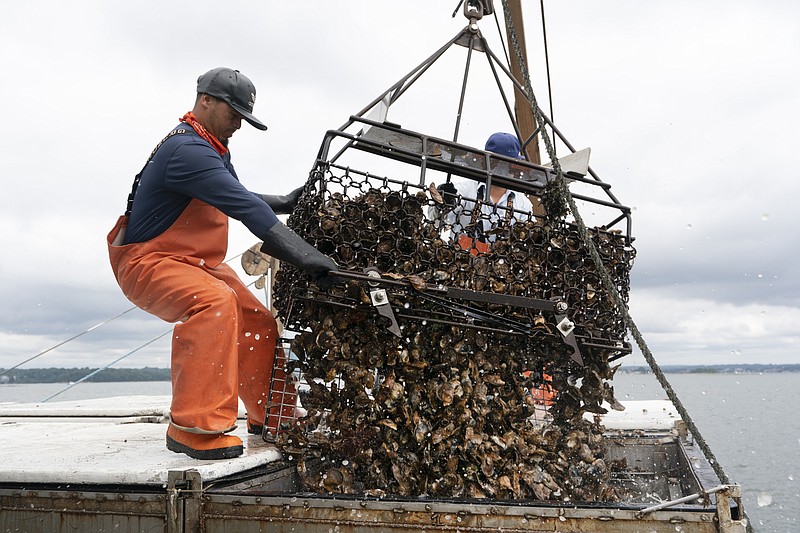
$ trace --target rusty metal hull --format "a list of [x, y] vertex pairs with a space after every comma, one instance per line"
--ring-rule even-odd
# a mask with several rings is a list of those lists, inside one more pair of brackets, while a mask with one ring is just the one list
[[265, 531], [328, 532], [335, 525], [336, 531], [359, 532], [442, 531], [506, 531], [641, 532], [674, 532], [677, 524], [682, 524], [682, 531], [703, 532], [718, 532], [713, 512], [663, 512], [646, 519], [638, 518], [634, 510], [528, 506], [520, 506], [432, 502], [360, 501], [348, 501], [295, 498], [267, 498], [256, 504], [253, 498], [218, 497], [208, 500], [204, 513], [206, 531], [260, 532]]
[[610, 437], [609, 457], [624, 457], [631, 467], [615, 481], [630, 497], [619, 503], [520, 502], [510, 501], [365, 498], [352, 495], [329, 496], [299, 492], [295, 469], [281, 460], [227, 479], [207, 481], [197, 470], [171, 471], [166, 486], [93, 486], [0, 484], [0, 531], [55, 533], [81, 531], [186, 533], [317, 532], [499, 531], [556, 532], [661, 532], [732, 533], [745, 531], [732, 500], [739, 496], [736, 491], [725, 491], [658, 510], [646, 511], [652, 503], [704, 492], [719, 481], [692, 443], [673, 431], [659, 434], [636, 432]]
[[121, 495], [116, 493], [78, 492], [40, 494], [35, 491], [18, 491], [12, 496], [2, 495], [3, 509], [0, 527], [3, 531], [18, 531], [31, 533], [88, 531], [99, 532], [176, 532], [201, 531], [211, 533], [290, 532], [329, 533], [333, 527], [340, 532], [460, 531], [492, 531], [655, 532], [674, 532], [678, 524], [684, 532], [709, 533], [721, 531], [715, 510], [674, 509], [654, 513], [645, 518], [637, 516], [637, 509], [526, 505], [459, 503], [435, 501], [430, 502], [345, 500], [304, 496], [267, 496], [207, 493], [197, 497], [183, 497], [170, 504], [168, 494]]
[[670, 510], [654, 513], [646, 518], [638, 517], [636, 509], [602, 508], [441, 502], [373, 501], [293, 496], [267, 496], [206, 493], [199, 497], [182, 498], [169, 505], [169, 496], [162, 494], [121, 495], [116, 493], [89, 492], [41, 493], [25, 490], [2, 496], [3, 512], [0, 527], [3, 531], [44, 532], [92, 531], [97, 532], [186, 532], [190, 531], [247, 533], [254, 532], [330, 532], [332, 527], [341, 532], [460, 531], [490, 531], [659, 532], [673, 532], [679, 523], [684, 531], [702, 533], [720, 532], [714, 510]]

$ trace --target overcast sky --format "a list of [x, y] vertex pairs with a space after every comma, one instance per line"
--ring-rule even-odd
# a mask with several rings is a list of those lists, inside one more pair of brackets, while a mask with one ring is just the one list
[[[467, 25], [462, 15], [451, 18], [455, 0], [262, 2], [49, 1], [9, 2], [0, 19], [0, 110], [4, 124], [0, 133], [0, 251], [0, 367], [10, 367], [132, 307], [115, 283], [108, 263], [105, 236], [124, 207], [131, 182], [153, 147], [192, 105], [197, 76], [216, 65], [237, 68], [253, 80], [259, 92], [254, 114], [270, 126], [264, 133], [244, 125], [231, 144], [234, 164], [245, 186], [257, 192], [284, 193], [304, 183], [325, 131], [339, 126]], [[634, 207], [633, 229], [638, 255], [633, 271], [631, 313], [660, 364], [799, 363], [800, 295], [798, 277], [796, 134], [800, 117], [800, 4], [793, 0], [637, 1], [560, 0], [545, 2], [555, 123], [576, 148], [592, 147], [592, 166], [623, 204]], [[171, 328], [137, 309], [25, 365], [29, 368], [57, 366], [104, 366]], [[392, 109], [389, 119], [415, 130], [451, 138], [462, 70], [453, 66], [429, 75], [434, 81], [405, 117]], [[477, 78], [468, 96], [460, 142], [482, 147], [487, 132], [509, 130], [510, 124], [488, 104], [493, 95]], [[524, 12], [534, 90], [549, 111], [538, 1], [526, 0]], [[122, 360], [121, 367], [169, 366], [168, 336]], [[229, 256], [236, 256], [258, 240], [233, 221]], [[493, 18], [480, 23], [496, 52], [502, 53]], [[644, 364], [636, 354], [626, 364]]]

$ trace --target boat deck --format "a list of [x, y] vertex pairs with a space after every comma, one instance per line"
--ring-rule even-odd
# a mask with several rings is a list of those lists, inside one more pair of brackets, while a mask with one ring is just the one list
[[[680, 436], [679, 417], [669, 401], [627, 401], [625, 412], [610, 412], [601, 419], [609, 435], [609, 459], [626, 459], [631, 470], [615, 481], [621, 489], [630, 489], [635, 497], [619, 504], [542, 502], [502, 502], [498, 501], [368, 498], [355, 495], [326, 495], [299, 491], [294, 467], [282, 459], [279, 451], [256, 435], [247, 434], [243, 418], [235, 433], [244, 440], [244, 456], [228, 460], [200, 461], [167, 450], [164, 445], [170, 397], [137, 396], [36, 404], [0, 403], [0, 530], [36, 533], [79, 531], [163, 531], [170, 533], [189, 531], [254, 533], [269, 530], [321, 533], [346, 526], [354, 531], [404, 532], [411, 530], [530, 531], [671, 532], [679, 522], [685, 530], [697, 533], [745, 533], [741, 520], [732, 518], [729, 494], [710, 494], [714, 501], [704, 501], [699, 492], [720, 484], [697, 448]], [[644, 508], [669, 500], [662, 510]]]
[[[228, 460], [202, 461], [166, 450], [165, 437], [170, 396], [129, 396], [88, 400], [25, 404], [13, 403], [0, 404], [0, 483], [166, 485], [169, 471], [197, 470], [204, 481], [214, 480], [250, 470], [281, 459], [281, 455], [274, 445], [264, 442], [260, 436], [247, 434], [243, 410], [239, 413], [242, 420], [234, 434], [243, 439], [244, 456]], [[603, 417], [603, 424], [610, 430], [651, 430], [670, 431], [679, 417], [669, 401], [631, 401], [624, 412], [611, 411]]]
[[59, 483], [82, 484], [167, 485], [169, 471], [198, 470], [203, 480], [213, 480], [255, 468], [281, 458], [279, 451], [259, 436], [247, 434], [243, 413], [240, 409], [241, 422], [233, 433], [241, 438], [244, 444], [244, 453], [241, 457], [225, 460], [203, 461], [166, 450], [165, 439], [170, 401], [170, 396], [129, 396], [98, 399], [34, 404], [0, 403], [0, 483]]

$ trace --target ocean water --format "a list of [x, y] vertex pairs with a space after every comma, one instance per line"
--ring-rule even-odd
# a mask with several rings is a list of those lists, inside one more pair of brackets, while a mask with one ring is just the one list
[[[800, 374], [786, 373], [782, 374], [667, 374], [668, 380], [730, 479], [743, 487], [745, 509], [757, 532], [786, 533], [800, 531], [800, 417], [797, 412], [800, 401]], [[125, 395], [170, 395], [170, 384], [166, 382], [132, 382], [128, 383], [82, 383], [56, 396], [51, 401], [83, 399]], [[665, 393], [652, 375], [618, 373], [613, 383], [617, 397], [621, 400], [667, 399]], [[32, 384], [26, 385], [0, 384], [0, 402], [38, 402], [64, 389], [66, 384]]]
[[0, 403], [7, 402], [28, 403], [41, 402], [55, 395], [49, 402], [103, 398], [117, 396], [140, 395], [171, 395], [171, 382], [165, 381], [163, 382], [123, 382], [105, 383], [83, 382], [73, 386], [63, 383], [19, 384], [0, 384]]
[[[666, 374], [667, 379], [729, 478], [743, 487], [745, 509], [756, 532], [788, 533], [800, 531], [800, 417], [797, 410], [800, 405], [800, 373], [780, 373], [776, 374]], [[613, 381], [616, 397], [621, 400], [667, 399], [666, 394], [653, 375], [618, 374]]]

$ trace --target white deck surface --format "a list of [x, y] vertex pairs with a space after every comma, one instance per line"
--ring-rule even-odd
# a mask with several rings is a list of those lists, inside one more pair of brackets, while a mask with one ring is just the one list
[[[265, 443], [260, 436], [248, 435], [243, 419], [234, 433], [242, 438], [245, 448], [244, 455], [234, 459], [215, 461], [200, 461], [166, 450], [165, 439], [170, 398], [166, 396], [130, 396], [102, 399], [31, 404], [0, 403], [0, 482], [96, 484], [167, 484], [168, 471], [194, 469], [207, 481], [246, 470], [280, 459], [281, 455], [273, 445]], [[601, 419], [606, 429], [633, 430], [671, 430], [680, 418], [669, 401], [629, 401], [624, 403], [626, 410], [621, 412], [611, 410]]]
[[136, 396], [38, 404], [0, 404], [0, 482], [99, 484], [167, 484], [168, 471], [197, 469], [204, 480], [212, 480], [277, 460], [282, 456], [274, 446], [266, 443], [258, 436], [248, 434], [243, 419], [234, 433], [244, 442], [244, 455], [234, 459], [214, 461], [201, 461], [167, 450], [165, 444], [170, 397]]
[[[642, 401], [626, 401], [620, 402], [627, 408], [623, 411], [613, 411], [608, 404], [602, 404], [609, 412], [601, 417], [601, 422], [607, 430], [670, 430], [675, 428], [675, 423], [681, 420], [680, 416], [672, 403], [667, 400], [646, 400]], [[585, 416], [591, 421], [594, 415], [590, 413]]]

